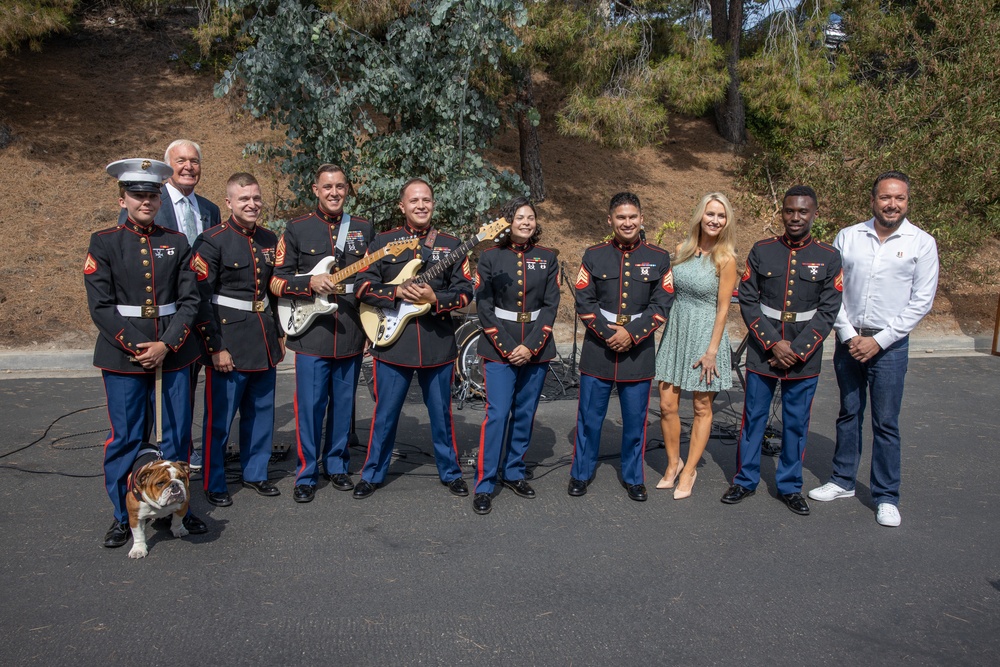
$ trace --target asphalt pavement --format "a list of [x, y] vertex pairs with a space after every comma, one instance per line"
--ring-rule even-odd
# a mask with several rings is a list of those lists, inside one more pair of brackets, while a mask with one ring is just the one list
[[[624, 664], [764, 665], [838, 664], [991, 665], [1000, 663], [1000, 556], [997, 435], [1000, 424], [1000, 357], [923, 354], [917, 348], [911, 358], [902, 418], [903, 451], [902, 526], [893, 530], [876, 525], [868, 484], [869, 461], [864, 459], [856, 498], [817, 503], [808, 517], [794, 515], [774, 497], [774, 459], [765, 458], [758, 494], [734, 507], [718, 502], [735, 470], [735, 438], [743, 397], [738, 388], [718, 395], [714, 430], [691, 499], [679, 501], [653, 487], [666, 466], [656, 414], [651, 411], [646, 458], [649, 502], [631, 502], [620, 485], [617, 458], [622, 425], [614, 397], [604, 430], [601, 465], [586, 497], [566, 495], [576, 409], [572, 386], [564, 398], [552, 381], [536, 419], [530, 460], [538, 497], [529, 501], [501, 491], [487, 517], [473, 514], [471, 498], [453, 498], [436, 477], [425, 408], [414, 391], [404, 409], [389, 483], [361, 502], [321, 482], [314, 503], [293, 503], [294, 456], [272, 463], [271, 476], [283, 495], [267, 499], [240, 487], [233, 468], [233, 506], [219, 509], [205, 503], [199, 476], [193, 483], [193, 510], [208, 523], [209, 534], [178, 539], [150, 529], [150, 556], [137, 562], [100, 544], [112, 517], [100, 472], [107, 422], [101, 378], [78, 369], [0, 374], [0, 526], [0, 578], [3, 663], [8, 665], [113, 664], [585, 665]], [[831, 364], [826, 362], [813, 408], [803, 490], [825, 483], [831, 469], [837, 390]], [[276, 446], [294, 448], [293, 375], [284, 369], [278, 379]], [[454, 411], [456, 436], [463, 459], [475, 452], [483, 410], [475, 399]], [[357, 434], [366, 443], [373, 400], [363, 389], [358, 398]], [[691, 401], [684, 399], [682, 452], [686, 450]], [[355, 473], [365, 458], [361, 447], [351, 451]]]

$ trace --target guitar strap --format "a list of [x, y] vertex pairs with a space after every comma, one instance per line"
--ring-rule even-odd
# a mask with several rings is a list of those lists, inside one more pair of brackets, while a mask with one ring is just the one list
[[340, 225], [337, 234], [335, 255], [338, 265], [343, 257], [351, 219], [349, 215], [343, 211]]
[[431, 228], [428, 233], [424, 243], [424, 246], [429, 249], [433, 250], [434, 245], [438, 232], [435, 228]]

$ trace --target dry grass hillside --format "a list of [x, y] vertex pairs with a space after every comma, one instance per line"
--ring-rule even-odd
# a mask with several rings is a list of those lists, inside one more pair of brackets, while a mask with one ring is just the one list
[[[273, 205], [286, 193], [272, 169], [241, 157], [244, 144], [273, 136], [267, 126], [247, 120], [229, 101], [212, 98], [213, 77], [170, 57], [190, 45], [188, 17], [167, 17], [141, 26], [128, 17], [94, 14], [83, 21], [73, 35], [51, 39], [40, 53], [24, 52], [3, 60], [0, 70], [0, 121], [12, 130], [13, 141], [0, 149], [0, 228], [7, 243], [0, 266], [0, 347], [90, 347], [95, 333], [88, 316], [82, 278], [82, 266], [90, 233], [112, 225], [117, 217], [116, 186], [103, 170], [106, 163], [126, 157], [158, 157], [170, 141], [181, 136], [199, 141], [204, 151], [203, 179], [198, 192], [222, 205], [225, 179], [236, 170], [253, 171], [261, 180], [266, 201]], [[604, 149], [592, 143], [557, 135], [553, 117], [562, 96], [557, 86], [540, 75], [536, 80], [536, 93], [543, 119], [540, 129], [548, 199], [539, 208], [546, 244], [559, 248], [572, 276], [584, 248], [607, 234], [606, 207], [610, 195], [625, 188], [637, 192], [643, 200], [647, 228], [652, 235], [664, 223], [677, 223], [662, 241], [670, 249], [682, 236], [694, 204], [705, 192], [720, 190], [733, 195], [739, 211], [739, 248], [744, 253], [754, 241], [775, 231], [766, 218], [745, 217], [748, 210], [764, 210], [767, 203], [735, 191], [737, 157], [706, 120], [675, 118], [663, 144], [633, 152]], [[946, 280], [927, 326], [973, 334], [992, 329], [1000, 251], [992, 241], [973, 262]], [[491, 156], [499, 165], [517, 168], [517, 136], [512, 132], [500, 138]], [[573, 314], [567, 293], [561, 315], [568, 322]]]

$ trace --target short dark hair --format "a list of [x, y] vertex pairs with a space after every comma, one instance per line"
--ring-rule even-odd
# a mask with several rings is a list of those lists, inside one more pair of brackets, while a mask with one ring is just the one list
[[802, 196], [811, 198], [818, 209], [818, 198], [813, 188], [805, 185], [795, 185], [788, 189], [783, 196], [783, 203], [786, 198]]
[[871, 194], [873, 198], [876, 196], [878, 186], [882, 181], [889, 180], [897, 180], [903, 182], [907, 187], [907, 191], [909, 191], [910, 183], [910, 179], [904, 172], [891, 170], [879, 175], [875, 180], [872, 186]]
[[245, 172], [236, 172], [228, 179], [226, 187], [228, 192], [229, 187], [233, 186], [244, 187], [254, 185], [259, 185], [258, 181], [252, 174]]
[[[537, 221], [537, 213], [534, 203], [527, 197], [521, 195], [510, 200], [502, 206], [500, 213], [508, 222], [513, 223], [513, 217], [519, 209], [525, 206], [529, 207], [536, 216], [536, 228], [529, 240], [529, 244], [533, 245], [537, 244], [542, 232], [541, 226]], [[506, 234], [500, 242], [501, 247], [511, 246], [512, 240], [511, 234]]]
[[406, 189], [410, 186], [416, 183], [421, 183], [425, 185], [431, 192], [432, 199], [434, 195], [434, 191], [432, 186], [425, 180], [421, 178], [411, 178], [404, 183], [401, 187], [399, 191], [399, 201], [402, 202]]
[[350, 186], [350, 181], [344, 169], [338, 165], [330, 163], [324, 163], [318, 167], [314, 178], [314, 182], [318, 182], [319, 177], [324, 173], [339, 173], [344, 174], [345, 180], [347, 180]]
[[639, 198], [636, 194], [627, 191], [617, 193], [611, 198], [609, 206], [609, 214], [617, 208], [624, 205], [631, 205], [636, 207], [641, 212], [641, 206]]

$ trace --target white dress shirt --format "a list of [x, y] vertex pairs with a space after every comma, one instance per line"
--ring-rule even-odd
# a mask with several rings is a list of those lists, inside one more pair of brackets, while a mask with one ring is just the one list
[[196, 226], [197, 226], [196, 235], [201, 234], [204, 230], [204, 222], [194, 192], [186, 196], [177, 189], [170, 182], [165, 183], [166, 190], [169, 194], [174, 211], [175, 218], [179, 230], [183, 232], [182, 222], [184, 213], [182, 199], [187, 199], [195, 215]]
[[906, 220], [884, 241], [880, 242], [873, 219], [840, 230], [833, 244], [841, 252], [843, 261], [843, 303], [834, 327], [839, 340], [845, 342], [858, 334], [857, 328], [871, 328], [880, 330], [874, 337], [882, 349], [907, 336], [931, 309], [937, 288], [939, 267], [936, 243], [933, 237]]

